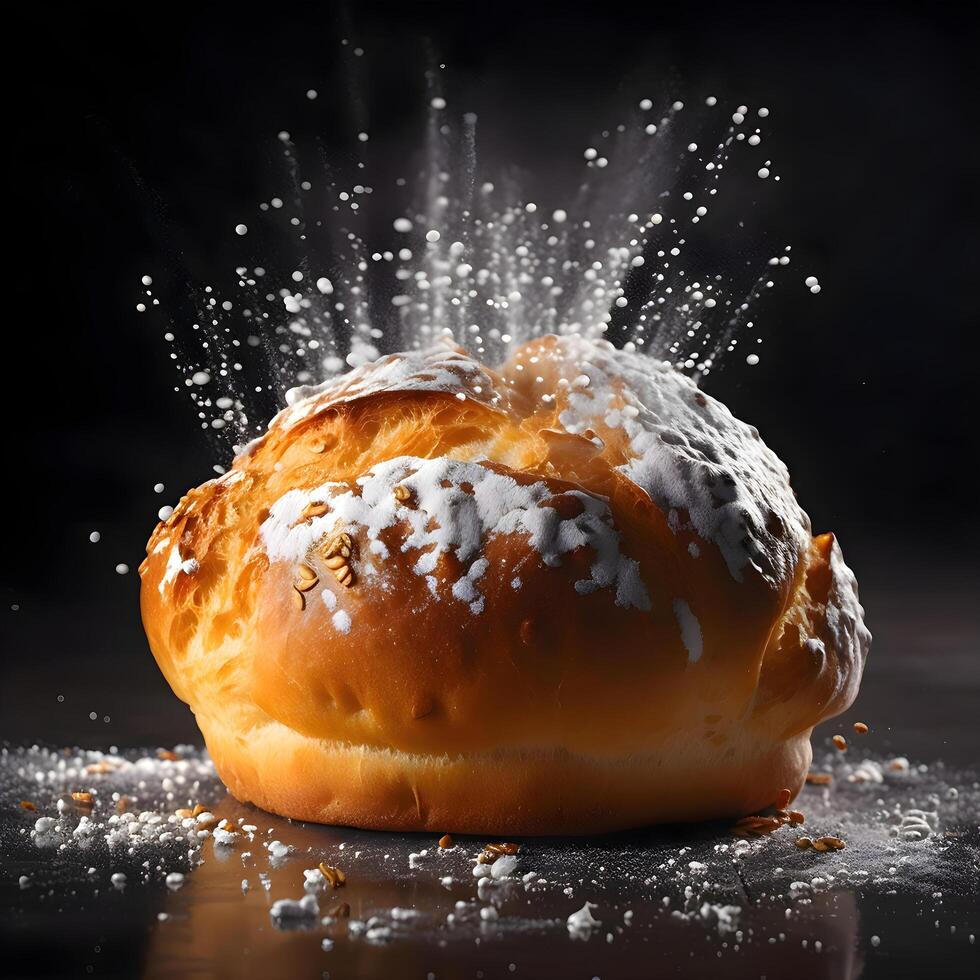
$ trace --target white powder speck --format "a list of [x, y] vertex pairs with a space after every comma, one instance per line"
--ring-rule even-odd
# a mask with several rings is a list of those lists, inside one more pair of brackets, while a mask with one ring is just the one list
[[693, 663], [699, 660], [703, 651], [703, 639], [700, 624], [685, 600], [681, 598], [674, 598], [673, 603], [673, 610], [681, 630], [682, 641], [688, 653], [689, 662]]
[[739, 917], [742, 911], [739, 906], [714, 904], [706, 902], [700, 907], [700, 915], [703, 920], [716, 926], [718, 933], [722, 935], [737, 932], [739, 924]]
[[270, 915], [274, 921], [285, 919], [312, 919], [319, 915], [319, 906], [316, 898], [313, 894], [308, 894], [298, 901], [287, 899], [282, 899], [274, 902], [270, 910]]
[[567, 928], [573, 938], [587, 938], [593, 929], [601, 925], [601, 921], [594, 918], [591, 910], [596, 907], [593, 903], [587, 902], [581, 908], [567, 917]]
[[491, 866], [491, 875], [493, 879], [499, 879], [508, 877], [514, 872], [518, 865], [519, 860], [517, 856], [513, 855], [501, 855]]
[[345, 610], [339, 610], [332, 615], [332, 622], [335, 628], [340, 632], [345, 635], [349, 633], [351, 628], [352, 622], [350, 615]]

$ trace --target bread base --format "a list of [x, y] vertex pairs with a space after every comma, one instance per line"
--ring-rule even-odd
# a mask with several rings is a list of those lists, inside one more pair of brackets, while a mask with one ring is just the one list
[[236, 799], [293, 819], [379, 830], [449, 832], [491, 836], [590, 835], [664, 823], [741, 817], [772, 805], [784, 787], [795, 796], [802, 786], [811, 761], [810, 728], [776, 744], [770, 733], [760, 732], [755, 740], [746, 734], [723, 748], [693, 745], [689, 735], [664, 741], [655, 754], [614, 758], [574, 755], [564, 750], [489, 753], [452, 756], [417, 755], [307, 738], [275, 721], [253, 729], [245, 736], [224, 726], [219, 719], [198, 717], [209, 750], [222, 779]]

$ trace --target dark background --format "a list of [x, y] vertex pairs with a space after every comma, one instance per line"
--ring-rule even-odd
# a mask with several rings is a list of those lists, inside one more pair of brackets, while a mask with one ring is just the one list
[[[425, 69], [442, 60], [452, 109], [478, 111], [486, 167], [508, 160], [530, 171], [529, 184], [544, 206], [559, 204], [589, 137], [644, 95], [672, 94], [699, 106], [706, 95], [773, 109], [767, 145], [784, 179], [761, 208], [774, 247], [793, 242], [796, 277], [815, 270], [824, 290], [801, 302], [801, 288], [777, 290], [756, 317], [766, 340], [761, 365], [749, 370], [740, 356], [704, 386], [754, 425], [787, 463], [816, 530], [835, 529], [859, 578], [876, 644], [862, 701], [901, 748], [936, 719], [969, 719], [979, 683], [975, 373], [978, 133], [972, 72], [977, 40], [969, 4], [642, 4], [472, 4], [234, 5], [27, 5], [7, 14], [9, 47], [6, 123], [12, 172], [6, 187], [5, 370], [5, 529], [0, 571], [0, 739], [107, 743], [172, 741], [195, 734], [193, 723], [158, 675], [140, 631], [135, 571], [160, 506], [211, 475], [211, 464], [228, 456], [202, 434], [161, 339], [167, 318], [138, 316], [139, 276], [152, 270], [171, 311], [179, 310], [181, 282], [226, 277], [238, 259], [231, 227], [275, 191], [282, 169], [275, 134], [282, 129], [320, 140], [340, 164], [351, 158], [350, 134], [369, 128], [372, 154], [400, 159], [418, 148], [424, 124]], [[976, 758], [973, 739], [941, 738], [952, 757]], [[388, 237], [393, 209], [378, 208], [377, 235]], [[121, 560], [135, 570], [123, 577], [113, 571]]]

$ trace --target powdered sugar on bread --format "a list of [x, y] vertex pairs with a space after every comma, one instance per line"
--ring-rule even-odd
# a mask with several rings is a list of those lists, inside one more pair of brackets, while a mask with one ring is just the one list
[[[401, 522], [407, 527], [402, 550], [417, 555], [412, 571], [421, 576], [433, 574], [442, 555], [450, 552], [469, 569], [452, 587], [452, 594], [478, 614], [484, 608], [478, 580], [487, 569], [482, 549], [491, 537], [510, 534], [523, 535], [545, 565], [560, 566], [562, 557], [580, 548], [590, 548], [593, 555], [589, 578], [575, 582], [576, 591], [583, 594], [606, 588], [614, 590], [617, 605], [648, 610], [651, 602], [634, 561], [619, 551], [619, 537], [607, 502], [595, 495], [574, 489], [558, 495], [543, 481], [521, 481], [508, 473], [477, 462], [465, 462], [448, 458], [425, 459], [403, 456], [377, 464], [353, 486], [330, 482], [309, 490], [291, 490], [274, 503], [259, 532], [269, 559], [296, 563], [304, 560], [317, 542], [339, 530], [363, 531], [370, 542], [383, 530]], [[311, 504], [327, 504], [327, 513], [307, 521], [301, 519]], [[394, 495], [396, 486], [404, 487], [410, 496], [403, 502]], [[575, 517], [562, 518], [559, 508], [578, 512]]]
[[614, 348], [611, 344], [567, 337], [555, 339], [541, 356], [569, 366], [566, 375], [577, 372], [569, 385], [559, 388], [560, 423], [568, 432], [581, 433], [591, 429], [604, 438], [617, 428], [625, 433], [631, 458], [619, 468], [663, 510], [674, 530], [690, 525], [700, 537], [719, 546], [732, 576], [739, 582], [749, 566], [777, 585], [792, 581], [800, 556], [807, 550], [810, 533], [809, 520], [794, 498], [785, 464], [764, 444], [755, 428], [735, 418], [724, 405], [701, 392], [693, 381], [668, 363]]

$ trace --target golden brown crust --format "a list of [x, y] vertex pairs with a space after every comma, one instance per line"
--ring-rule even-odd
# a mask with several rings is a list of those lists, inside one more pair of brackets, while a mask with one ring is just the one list
[[[768, 504], [779, 563], [753, 553], [743, 571], [737, 551], [700, 534], [711, 515], [664, 505], [654, 476], [645, 484], [635, 457], [642, 440], [617, 427], [608, 410], [638, 403], [631, 390], [613, 392], [582, 432], [568, 420], [583, 403], [558, 379], [575, 373], [571, 347], [545, 340], [528, 346], [498, 375], [453, 351], [388, 361], [293, 404], [225, 475], [191, 492], [153, 535], [141, 570], [143, 619], [152, 650], [172, 687], [194, 710], [218, 769], [234, 795], [284, 815], [368, 827], [506, 833], [596, 832], [661, 821], [738, 815], [771, 803], [783, 787], [797, 791], [807, 770], [811, 726], [852, 701], [868, 643], [850, 576], [831, 536], [793, 538], [794, 503]], [[704, 399], [686, 380], [676, 397]], [[537, 357], [531, 382], [516, 367]], [[495, 500], [510, 493], [515, 500], [497, 514]], [[535, 396], [535, 384], [556, 392], [548, 401]], [[472, 550], [470, 518], [482, 522]], [[443, 546], [448, 527], [461, 536]]]

